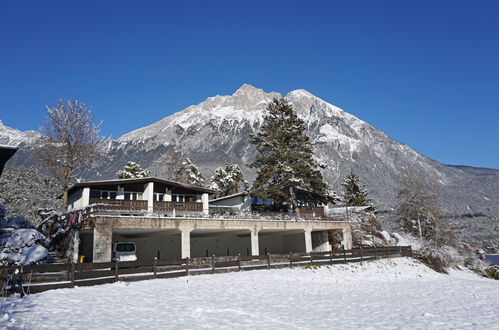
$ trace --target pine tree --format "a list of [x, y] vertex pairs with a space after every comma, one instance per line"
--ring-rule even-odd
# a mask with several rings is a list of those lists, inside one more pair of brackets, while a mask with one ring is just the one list
[[192, 163], [192, 161], [187, 157], [182, 163], [182, 165], [176, 174], [178, 181], [194, 185], [200, 186], [204, 186], [204, 179], [201, 173], [196, 165]]
[[367, 206], [370, 201], [367, 197], [368, 193], [365, 187], [360, 184], [360, 179], [358, 175], [351, 171], [347, 176], [342, 184], [345, 190], [343, 194], [342, 200], [344, 206]]
[[321, 171], [325, 166], [318, 163], [313, 157], [313, 148], [309, 138], [306, 134], [304, 121], [299, 118], [290, 104], [282, 98], [275, 98], [267, 107], [268, 114], [264, 117], [264, 121], [259, 131], [250, 136], [250, 143], [254, 144], [259, 153], [250, 166], [257, 169], [257, 177], [251, 190], [251, 196], [259, 198], [269, 198], [276, 204], [294, 210], [299, 217], [299, 203], [305, 203], [315, 205], [332, 201], [333, 194], [323, 179]]
[[220, 167], [215, 170], [214, 174], [211, 179], [213, 189], [221, 191], [221, 196], [226, 196], [237, 193], [240, 189], [240, 184], [247, 184], [243, 177], [243, 174], [239, 166], [235, 164], [226, 163], [224, 167]]
[[150, 177], [150, 173], [147, 169], [142, 169], [140, 165], [134, 162], [130, 161], [129, 161], [123, 170], [117, 171], [117, 175], [119, 179], [140, 178]]

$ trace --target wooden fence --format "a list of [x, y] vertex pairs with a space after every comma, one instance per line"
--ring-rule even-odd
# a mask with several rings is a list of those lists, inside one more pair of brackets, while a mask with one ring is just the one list
[[349, 262], [358, 262], [381, 258], [404, 257], [412, 257], [412, 250], [410, 246], [403, 247], [361, 248], [349, 250], [338, 250], [327, 252], [277, 254], [269, 254], [261, 256], [240, 256], [188, 258], [177, 260], [157, 260], [156, 258], [149, 262], [123, 262], [87, 263], [47, 264], [10, 267], [0, 267], [0, 278], [3, 294], [7, 295], [17, 292], [21, 294], [37, 293], [53, 289], [64, 288], [71, 288], [77, 286], [90, 286], [121, 281], [134, 281], [161, 278], [170, 278], [191, 275], [222, 273], [237, 271], [278, 268], [312, 265], [326, 265]]

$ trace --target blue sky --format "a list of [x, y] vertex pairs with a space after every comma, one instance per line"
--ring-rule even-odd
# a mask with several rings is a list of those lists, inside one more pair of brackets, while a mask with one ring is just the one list
[[231, 94], [244, 82], [269, 91], [287, 92], [302, 88], [372, 124], [394, 138], [443, 163], [499, 168], [499, 1], [184, 1], [180, 4], [157, 1], [4, 1], [0, 5], [0, 118], [6, 125], [24, 130], [38, 128], [43, 122], [46, 104], [54, 104], [58, 98], [77, 98], [91, 106], [97, 121], [103, 121], [102, 134], [116, 138], [129, 131], [144, 126], [216, 94]]

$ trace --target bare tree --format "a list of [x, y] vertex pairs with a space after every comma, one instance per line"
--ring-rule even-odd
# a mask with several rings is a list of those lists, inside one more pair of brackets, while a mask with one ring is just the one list
[[435, 229], [437, 221], [441, 217], [442, 213], [441, 207], [439, 202], [440, 194], [440, 187], [434, 182], [414, 172], [405, 172], [402, 176], [398, 193], [399, 204], [398, 207], [398, 214], [403, 223], [403, 227], [413, 233], [417, 234], [421, 238], [428, 238]]
[[62, 198], [62, 209], [66, 211], [68, 202], [68, 191], [70, 182], [81, 169], [96, 159], [99, 153], [98, 144], [101, 140], [99, 126], [93, 123], [91, 110], [85, 104], [75, 100], [68, 100], [66, 105], [61, 98], [55, 106], [46, 106], [47, 112], [46, 120], [40, 131], [44, 136], [45, 142], [42, 148], [38, 149], [37, 155], [45, 169], [48, 171], [61, 183], [63, 191]]

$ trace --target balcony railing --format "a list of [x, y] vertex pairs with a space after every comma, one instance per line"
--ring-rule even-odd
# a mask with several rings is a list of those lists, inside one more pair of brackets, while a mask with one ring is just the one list
[[[252, 204], [252, 211], [262, 215], [269, 216], [280, 214], [286, 214], [289, 212], [284, 209], [280, 209], [272, 205]], [[299, 208], [301, 217], [318, 217], [316, 218], [322, 217], [325, 215], [323, 206], [300, 206]]]
[[129, 200], [107, 199], [103, 199], [91, 198], [89, 201], [90, 204], [101, 204], [95, 206], [95, 209], [99, 211], [104, 210], [131, 211], [147, 211], [147, 201], [137, 200]]
[[[146, 212], [148, 208], [148, 201], [138, 200], [129, 200], [107, 199], [103, 199], [91, 198], [89, 201], [90, 204], [98, 204], [94, 206], [94, 210], [98, 212], [104, 212], [108, 211], [117, 212], [123, 211], [132, 212]], [[176, 214], [203, 212], [203, 204], [200, 202], [171, 202], [155, 201], [153, 204], [154, 213], [172, 213], [174, 209]]]
[[153, 204], [154, 212], [162, 213], [173, 212], [174, 209], [176, 213], [203, 212], [203, 204], [200, 202], [175, 202], [155, 201]]

